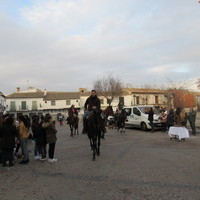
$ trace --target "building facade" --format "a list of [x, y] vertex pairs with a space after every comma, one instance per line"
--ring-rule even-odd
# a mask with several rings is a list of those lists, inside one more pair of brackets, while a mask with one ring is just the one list
[[44, 91], [31, 87], [30, 86], [27, 90], [21, 91], [20, 88], [17, 88], [17, 91], [9, 95], [7, 95], [6, 99], [7, 111], [12, 114], [26, 114], [30, 116], [30, 117], [36, 114], [38, 115], [42, 115], [48, 113], [52, 114], [53, 115], [59, 113], [65, 114], [68, 108], [73, 104], [74, 104], [76, 108], [80, 109], [80, 93], [78, 92], [51, 92], [44, 90]]
[[[17, 87], [17, 91], [7, 96], [1, 95], [1, 99], [0, 102], [2, 106], [2, 112], [5, 108], [9, 113], [18, 114], [27, 114], [30, 116], [37, 114], [41, 114], [49, 113], [53, 115], [57, 115], [59, 113], [66, 115], [67, 111], [71, 106], [73, 104], [80, 111], [80, 115], [84, 113], [84, 106], [86, 99], [90, 96], [90, 92], [89, 92], [84, 88], [80, 88], [78, 92], [55, 92], [43, 90], [44, 91], [31, 87], [26, 90], [22, 91]], [[121, 108], [125, 106], [130, 106], [147, 105], [152, 106], [158, 108], [168, 108], [169, 102], [169, 93], [165, 90], [154, 89], [124, 88], [121, 96], [114, 99], [111, 104], [114, 111], [118, 108]], [[98, 96], [101, 102], [101, 108], [104, 109], [109, 105], [106, 98], [102, 96]], [[200, 95], [197, 95], [197, 102], [200, 106]], [[171, 101], [169, 104], [173, 104]], [[4, 102], [6, 98], [6, 103]]]
[[[167, 105], [167, 93], [165, 90], [147, 89], [127, 88], [123, 88], [123, 93], [121, 96], [121, 97], [114, 98], [111, 104], [113, 108], [114, 112], [117, 108], [121, 108], [125, 106], [130, 106], [147, 105], [160, 108], [161, 107], [166, 107]], [[80, 93], [80, 107], [82, 111], [84, 109], [84, 105], [86, 100], [90, 94], [90, 92], [84, 91]], [[102, 96], [98, 96], [101, 102], [101, 108], [104, 109], [109, 105], [106, 98]]]
[[6, 106], [6, 97], [1, 91], [0, 93], [0, 114], [3, 114], [4, 110], [5, 112]]

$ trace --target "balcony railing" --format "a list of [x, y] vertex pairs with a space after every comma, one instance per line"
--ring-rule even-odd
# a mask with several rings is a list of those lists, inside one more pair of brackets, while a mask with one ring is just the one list
[[11, 106], [13, 107], [10, 107], [10, 111], [16, 111], [16, 107], [15, 106]]
[[36, 106], [32, 106], [32, 111], [34, 111], [38, 110], [38, 107]]
[[19, 107], [19, 111], [24, 111], [28, 110], [28, 106], [24, 106], [26, 107], [22, 106], [24, 107], [20, 106]]

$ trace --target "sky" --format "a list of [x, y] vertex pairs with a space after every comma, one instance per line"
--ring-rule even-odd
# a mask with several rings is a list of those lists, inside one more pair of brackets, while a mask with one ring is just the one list
[[200, 77], [200, 3], [196, 0], [95, 0], [0, 0], [0, 91], [5, 94], [9, 94], [16, 91], [16, 87], [20, 87], [23, 90], [30, 86], [49, 91], [77, 91], [80, 87], [92, 89], [94, 81], [109, 75], [119, 78], [123, 83], [138, 87], [145, 84], [161, 84], [169, 80], [174, 82], [179, 81], [194, 81]]

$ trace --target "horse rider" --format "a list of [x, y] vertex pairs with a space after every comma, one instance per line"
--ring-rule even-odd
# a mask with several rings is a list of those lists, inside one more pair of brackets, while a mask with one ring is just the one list
[[98, 111], [102, 110], [99, 108], [101, 108], [100, 99], [97, 97], [96, 90], [92, 90], [91, 93], [90, 97], [88, 97], [84, 105], [85, 110], [85, 114], [83, 116], [83, 129], [82, 134], [84, 134], [88, 131], [87, 128], [87, 123], [86, 119], [87, 117], [92, 111], [97, 109], [97, 111]]
[[73, 115], [78, 116], [78, 112], [77, 109], [76, 109], [74, 104], [72, 104], [68, 111], [68, 116], [67, 120], [69, 124], [69, 118], [75, 116]]

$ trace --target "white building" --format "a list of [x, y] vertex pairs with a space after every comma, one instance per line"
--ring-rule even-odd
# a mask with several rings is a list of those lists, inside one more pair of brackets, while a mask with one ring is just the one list
[[167, 91], [165, 90], [157, 89], [153, 89], [135, 88], [125, 88], [123, 89], [124, 93], [124, 99], [122, 102], [122, 104], [124, 100], [124, 105], [126, 106], [143, 105], [147, 105], [155, 107], [166, 107], [167, 101]]
[[35, 88], [29, 87], [27, 90], [23, 91], [20, 90], [20, 88], [17, 88], [17, 91], [9, 95], [7, 95], [6, 100], [7, 109], [5, 110], [8, 111], [10, 113], [16, 114], [20, 113], [33, 115], [36, 114], [42, 113], [42, 106], [43, 102], [44, 92]]
[[[124, 88], [123, 90], [123, 94], [119, 97], [114, 99], [111, 104], [113, 108], [114, 112], [118, 107], [128, 106], [141, 105], [149, 105], [155, 107], [166, 107], [167, 101], [167, 93], [165, 90], [155, 89], [148, 89], [128, 88]], [[86, 99], [90, 96], [90, 92], [84, 91], [80, 93], [80, 106], [81, 110], [83, 110]], [[101, 105], [102, 109], [105, 109], [108, 105], [107, 99], [106, 98], [102, 96], [98, 96], [101, 102]]]
[[[83, 114], [85, 101], [90, 96], [90, 92], [86, 91], [88, 90], [80, 87], [79, 92], [59, 92], [45, 91], [47, 90], [42, 91], [33, 87], [29, 87], [27, 90], [21, 91], [20, 88], [17, 88], [17, 91], [7, 96], [6, 104], [7, 106], [7, 111], [14, 114], [21, 113], [27, 114], [31, 116], [35, 114], [42, 114], [49, 113], [55, 115], [59, 113], [66, 114], [67, 110], [73, 103], [77, 109], [80, 110], [80, 113]], [[113, 107], [114, 112], [118, 107], [138, 105], [150, 105], [156, 107], [165, 107], [167, 102], [166, 91], [162, 90], [154, 89], [146, 89], [128, 88], [124, 88], [122, 96], [114, 99], [111, 104]], [[109, 105], [106, 98], [102, 96], [97, 96], [100, 98], [101, 104], [102, 109], [105, 109]]]
[[0, 112], [1, 114], [5, 111], [6, 107], [6, 97], [1, 91], [0, 94]]
[[39, 115], [47, 113], [54, 114], [60, 113], [65, 114], [67, 109], [73, 104], [74, 104], [76, 108], [80, 109], [80, 93], [78, 92], [51, 92], [44, 90], [44, 91], [31, 87], [30, 86], [27, 90], [21, 91], [20, 88], [17, 88], [17, 91], [9, 95], [7, 95], [6, 106], [7, 104], [7, 110], [9, 113], [18, 114], [27, 114], [31, 117], [32, 115], [39, 114]]

